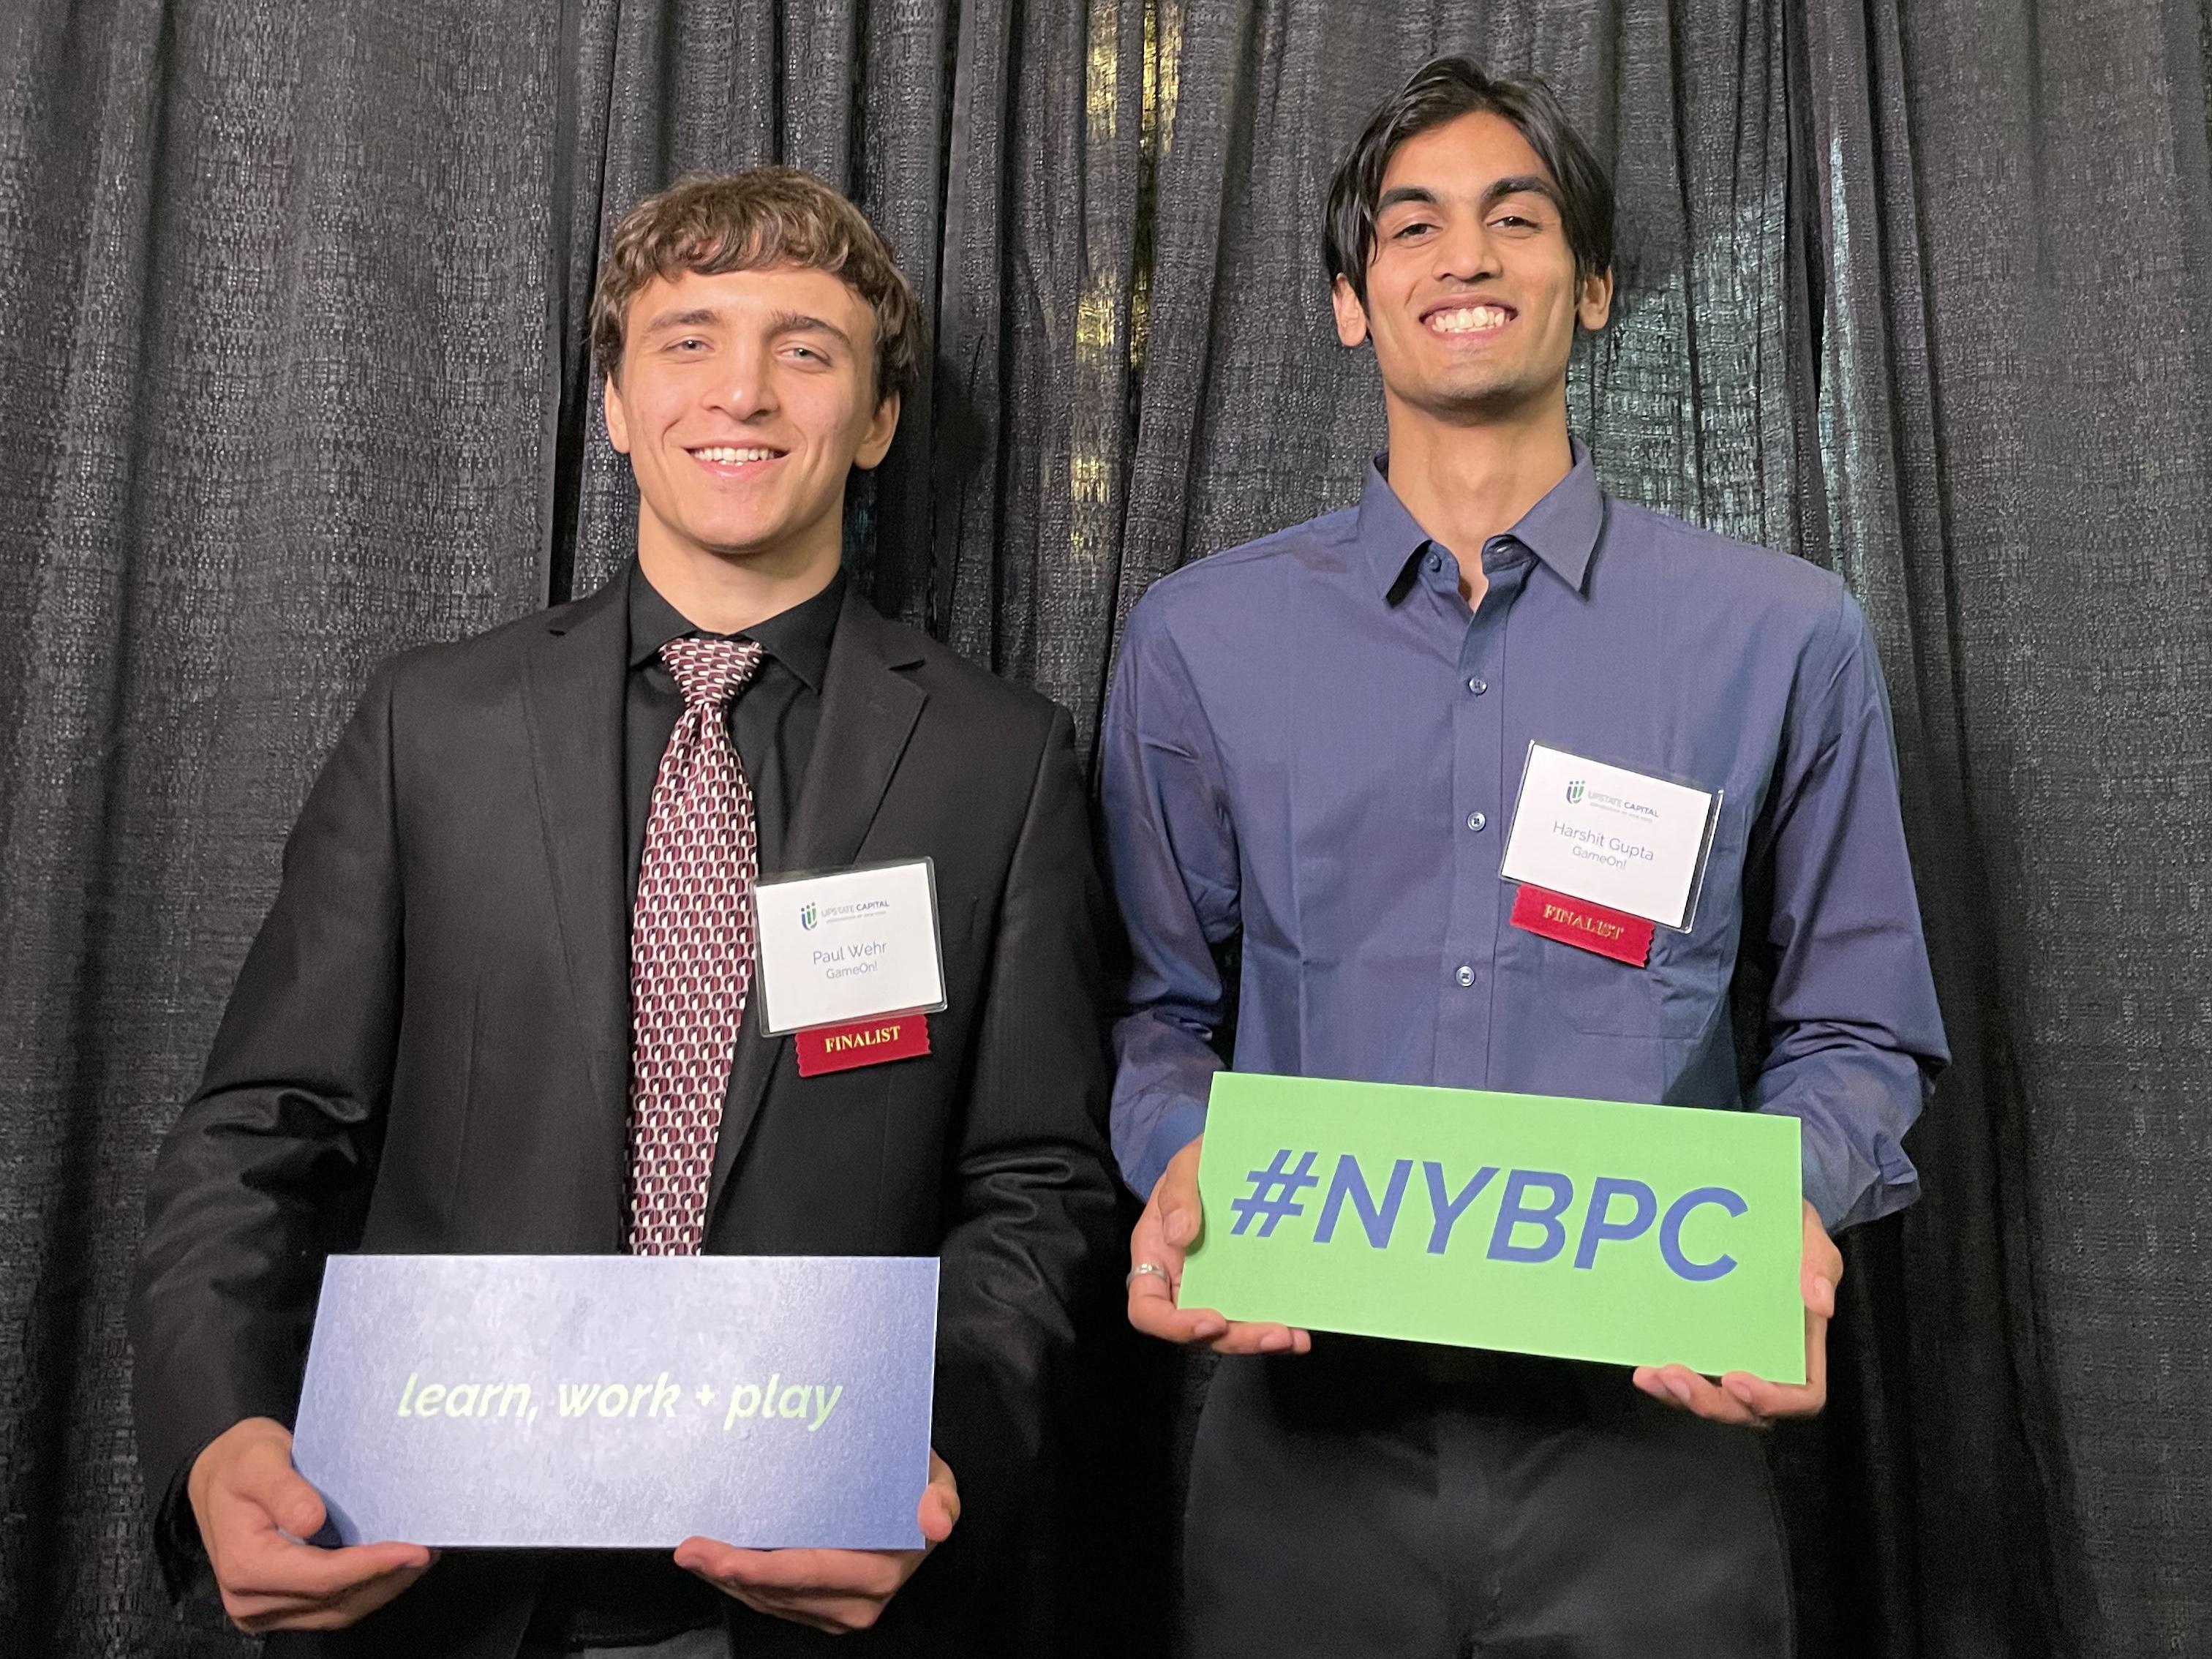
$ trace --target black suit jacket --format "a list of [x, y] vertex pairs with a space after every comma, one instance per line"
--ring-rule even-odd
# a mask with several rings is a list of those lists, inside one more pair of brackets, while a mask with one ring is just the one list
[[[379, 672], [311, 794], [288, 845], [280, 894], [246, 962], [202, 1082], [159, 1155], [132, 1316], [139, 1443], [173, 1583], [191, 1575], [195, 1545], [181, 1483], [199, 1449], [241, 1418], [293, 1419], [323, 1259], [329, 1251], [588, 1253], [623, 1248], [629, 1022], [622, 740], [626, 609], [621, 584], [466, 641], [411, 652]], [[928, 1056], [801, 1079], [789, 1041], [760, 1034], [756, 998], [739, 1041], [714, 1168], [706, 1249], [724, 1253], [938, 1255], [943, 1262], [934, 1442], [961, 1483], [962, 1525], [897, 1600], [876, 1636], [884, 1646], [968, 1651], [1036, 1619], [1034, 1499], [1049, 1481], [1050, 1397], [1072, 1339], [1073, 1311], [1109, 1249], [1115, 1203], [1103, 1137], [1105, 1074], [1098, 1018], [1102, 905], [1068, 717], [1053, 703], [994, 678], [849, 595], [836, 632], [817, 738], [787, 852], [793, 870], [928, 854], [935, 862], [950, 1006], [932, 1018]], [[329, 1651], [511, 1656], [547, 1569], [542, 1557], [451, 1553], [418, 1584]], [[806, 1650], [820, 1638], [742, 1613], [740, 1652]]]

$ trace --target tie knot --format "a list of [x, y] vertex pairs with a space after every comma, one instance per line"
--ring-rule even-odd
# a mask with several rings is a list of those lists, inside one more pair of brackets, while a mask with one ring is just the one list
[[689, 706], [719, 708], [734, 697], [753, 678], [763, 659], [763, 647], [755, 641], [740, 639], [714, 639], [693, 636], [671, 640], [660, 647], [660, 653]]

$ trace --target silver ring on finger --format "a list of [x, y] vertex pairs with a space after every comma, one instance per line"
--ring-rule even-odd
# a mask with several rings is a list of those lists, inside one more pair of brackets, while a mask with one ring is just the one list
[[1165, 1269], [1158, 1264], [1148, 1261], [1139, 1261], [1135, 1263], [1125, 1279], [1125, 1288], [1133, 1285], [1136, 1278], [1141, 1275], [1157, 1276], [1164, 1281], [1167, 1277]]

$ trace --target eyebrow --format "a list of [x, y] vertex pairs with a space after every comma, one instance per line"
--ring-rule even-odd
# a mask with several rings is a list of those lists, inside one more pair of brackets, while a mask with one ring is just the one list
[[1377, 216], [1394, 206], [1408, 202], [1434, 206], [1438, 203], [1436, 193], [1425, 186], [1401, 185], [1384, 191], [1377, 202], [1376, 210]]
[[824, 333], [848, 347], [853, 343], [845, 331], [828, 320], [810, 314], [780, 311], [769, 319], [770, 332], [781, 334], [797, 333]]
[[721, 320], [720, 313], [712, 307], [696, 307], [678, 311], [663, 312], [651, 319], [642, 332], [652, 333], [672, 328], [684, 328], [710, 325]]
[[[815, 333], [827, 335], [850, 347], [851, 342], [845, 331], [828, 320], [809, 314], [787, 311], [776, 313], [768, 319], [771, 333]], [[668, 330], [710, 326], [724, 321], [723, 313], [713, 307], [695, 307], [663, 313], [653, 318], [643, 331], [650, 335]]]
[[[1509, 175], [1493, 181], [1483, 192], [1480, 202], [1485, 211], [1508, 197], [1524, 193], [1539, 195], [1552, 204], [1555, 210], [1564, 212], [1564, 205], [1558, 190], [1552, 181], [1540, 174]], [[1425, 185], [1399, 185], [1382, 193], [1376, 204], [1376, 213], [1378, 217], [1392, 207], [1410, 202], [1435, 207], [1440, 202], [1437, 192]]]
[[1548, 178], [1535, 173], [1504, 177], [1494, 181], [1483, 193], [1482, 204], [1486, 210], [1508, 197], [1519, 194], [1534, 194], [1545, 199], [1557, 210], [1565, 211], [1564, 204], [1558, 188]]

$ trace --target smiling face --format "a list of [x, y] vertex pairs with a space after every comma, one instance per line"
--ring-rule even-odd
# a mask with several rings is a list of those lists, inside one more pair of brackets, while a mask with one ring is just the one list
[[873, 308], [841, 278], [823, 270], [783, 265], [708, 276], [690, 272], [649, 282], [629, 301], [619, 367], [605, 385], [605, 421], [614, 447], [629, 457], [640, 490], [639, 548], [647, 563], [701, 559], [744, 561], [788, 574], [822, 560], [833, 568], [841, 542], [843, 495], [849, 470], [879, 464], [896, 429], [899, 397], [877, 398]]
[[1392, 153], [1381, 185], [1364, 304], [1340, 276], [1332, 294], [1340, 337], [1347, 346], [1371, 338], [1387, 394], [1392, 403], [1460, 423], [1504, 418], [1564, 402], [1565, 377], [1577, 325], [1601, 329], [1610, 309], [1610, 272], [1579, 277], [1563, 226], [1557, 184], [1517, 127], [1499, 114], [1481, 110], [1409, 137]]

